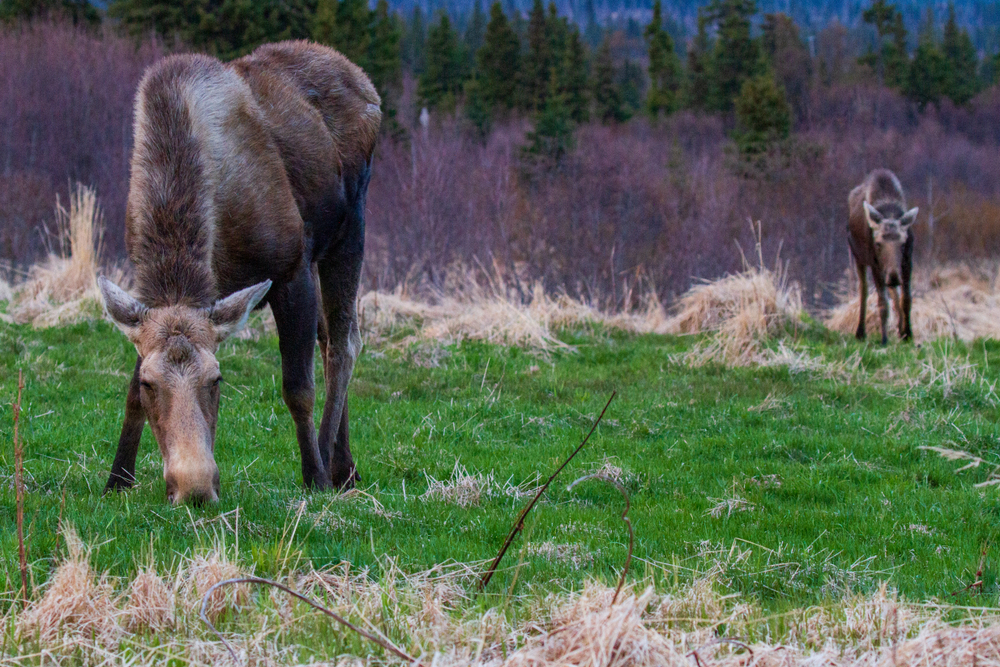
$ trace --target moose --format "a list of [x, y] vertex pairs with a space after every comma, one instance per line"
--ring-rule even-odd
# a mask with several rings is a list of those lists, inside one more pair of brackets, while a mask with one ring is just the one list
[[[381, 124], [380, 97], [364, 72], [336, 51], [304, 40], [262, 45], [246, 57], [226, 64], [206, 55], [174, 55], [157, 62], [145, 72], [135, 99], [134, 139], [125, 225], [125, 244], [134, 269], [134, 297], [103, 277], [98, 281], [108, 316], [135, 346], [138, 356], [127, 393], [124, 421], [106, 491], [126, 489], [135, 482], [135, 462], [141, 434], [147, 418], [162, 456], [167, 498], [170, 503], [217, 501], [221, 485], [214, 452], [222, 375], [215, 355], [221, 342], [244, 326], [252, 309], [270, 304], [279, 338], [283, 398], [295, 423], [304, 486], [319, 490], [351, 487], [359, 478], [350, 452], [347, 389], [362, 343], [355, 310], [364, 250], [365, 206], [375, 145]], [[318, 340], [327, 394], [318, 435], [314, 425], [314, 350]]]
[[[894, 173], [886, 169], [876, 169], [870, 173], [862, 183], [851, 191], [848, 199], [849, 207], [848, 240], [859, 280], [860, 312], [856, 338], [863, 341], [866, 337], [867, 285], [866, 271], [870, 267], [878, 298], [882, 345], [887, 343], [888, 304], [886, 298], [887, 287], [892, 298], [898, 322], [898, 334], [902, 341], [912, 340], [911, 318], [911, 279], [914, 238], [910, 228], [917, 218], [918, 208], [907, 209], [901, 184]], [[895, 289], [901, 288], [901, 298]]]

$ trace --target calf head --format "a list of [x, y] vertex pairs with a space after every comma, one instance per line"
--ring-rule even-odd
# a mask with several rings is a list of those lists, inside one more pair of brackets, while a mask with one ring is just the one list
[[230, 295], [208, 308], [194, 308], [180, 305], [149, 308], [103, 277], [98, 280], [107, 313], [135, 346], [141, 360], [139, 374], [141, 403], [162, 455], [168, 501], [172, 503], [217, 501], [220, 488], [218, 468], [214, 460], [214, 445], [222, 376], [215, 355], [219, 343], [244, 326], [250, 312], [266, 294], [271, 284], [269, 280]]
[[882, 213], [866, 201], [864, 207], [868, 223], [872, 231], [875, 253], [882, 280], [889, 287], [899, 287], [903, 273], [902, 268], [904, 247], [908, 239], [911, 225], [915, 222], [919, 209], [915, 207], [896, 218]]

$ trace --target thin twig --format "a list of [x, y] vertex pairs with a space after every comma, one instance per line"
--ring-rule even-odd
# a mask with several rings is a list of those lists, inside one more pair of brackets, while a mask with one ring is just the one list
[[19, 436], [19, 418], [21, 410], [22, 393], [24, 386], [23, 373], [19, 369], [18, 378], [18, 389], [17, 400], [13, 406], [15, 475], [16, 509], [16, 525], [18, 541], [18, 552], [20, 573], [22, 586], [21, 591], [22, 602], [26, 605], [28, 598], [27, 571], [27, 564], [23, 525], [24, 519], [24, 492], [23, 469], [23, 445]]
[[989, 546], [988, 542], [983, 545], [980, 562], [973, 582], [961, 589], [955, 591], [951, 593], [952, 596], [956, 596], [960, 593], [964, 592], [970, 589], [976, 589], [977, 592], [981, 592], [983, 584], [982, 574]]
[[578, 446], [548, 479], [531, 500], [521, 511], [513, 525], [498, 554], [480, 581], [479, 590], [484, 590], [488, 584], [505, 554], [511, 545], [517, 533], [522, 530], [525, 518], [554, 480], [586, 444], [596, 429], [617, 392], [613, 391], [606, 404], [592, 426], [589, 432]]
[[611, 605], [614, 606], [624, 584], [629, 571], [634, 547], [634, 532], [632, 524], [628, 516], [630, 508], [630, 498], [624, 486], [616, 479], [602, 472], [594, 473], [580, 478], [575, 481], [568, 487], [567, 491], [570, 491], [579, 483], [592, 479], [599, 479], [608, 483], [616, 487], [620, 492], [625, 501], [625, 508], [622, 513], [621, 518], [628, 528], [629, 536], [629, 542], [628, 551], [615, 593], [612, 600]]
[[411, 665], [424, 665], [420, 661], [404, 652], [386, 638], [376, 636], [358, 627], [331, 610], [288, 587], [275, 581], [256, 577], [244, 577], [224, 580], [217, 583], [207, 590], [203, 598], [200, 610], [200, 618], [223, 643], [236, 663], [240, 662], [233, 648], [207, 617], [206, 609], [209, 598], [215, 589], [228, 585], [245, 583], [267, 585], [277, 588], [304, 602], [367, 639], [379, 645]]

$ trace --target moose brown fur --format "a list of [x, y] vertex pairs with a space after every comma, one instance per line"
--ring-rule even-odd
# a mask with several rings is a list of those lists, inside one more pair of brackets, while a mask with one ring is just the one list
[[[856, 336], [861, 341], [867, 336], [865, 328], [868, 290], [866, 273], [870, 267], [877, 294], [881, 326], [881, 341], [883, 345], [887, 343], [888, 304], [886, 298], [887, 291], [892, 298], [897, 316], [900, 340], [912, 340], [910, 316], [911, 306], [911, 280], [914, 239], [910, 228], [919, 213], [917, 208], [907, 210], [903, 190], [897, 177], [890, 170], [878, 169], [870, 173], [862, 184], [854, 188], [849, 195], [849, 214], [848, 235], [849, 245], [859, 279], [860, 315]], [[896, 287], [901, 289], [902, 295], [897, 294]]]
[[[145, 74], [136, 96], [134, 143], [124, 239], [135, 270], [135, 298], [103, 278], [100, 283], [108, 314], [136, 346], [139, 355], [128, 392], [124, 422], [107, 489], [131, 487], [142, 426], [148, 418], [163, 457], [167, 495], [170, 502], [216, 500], [220, 476], [213, 457], [221, 377], [215, 354], [218, 344], [244, 324], [251, 308], [269, 303], [278, 329], [284, 399], [295, 422], [305, 485], [322, 489], [352, 485], [357, 477], [349, 446], [347, 387], [361, 344], [355, 306], [364, 248], [364, 211], [374, 148], [381, 120], [380, 97], [362, 70], [333, 50], [305, 41], [265, 45], [229, 65], [202, 55], [171, 56], [155, 64]], [[314, 427], [313, 353], [318, 338], [328, 394], [318, 435]]]

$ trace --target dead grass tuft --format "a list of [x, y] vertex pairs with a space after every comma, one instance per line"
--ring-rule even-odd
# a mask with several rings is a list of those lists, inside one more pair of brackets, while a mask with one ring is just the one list
[[509, 479], [502, 483], [497, 480], [493, 471], [486, 474], [480, 472], [471, 473], [456, 460], [450, 479], [440, 480], [426, 474], [428, 488], [420, 498], [425, 501], [439, 501], [465, 507], [478, 506], [483, 498], [506, 497], [518, 499], [532, 495], [536, 492], [536, 484], [526, 482], [520, 485], [514, 485]]
[[33, 640], [47, 646], [71, 646], [78, 642], [95, 643], [105, 646], [116, 646], [122, 632], [117, 622], [117, 611], [113, 598], [113, 587], [107, 577], [96, 578], [89, 565], [89, 553], [72, 527], [65, 527], [62, 534], [67, 548], [67, 556], [56, 570], [42, 597], [28, 606], [17, 622], [17, 635], [23, 640]]
[[167, 584], [150, 564], [138, 573], [129, 586], [126, 596], [126, 602], [122, 611], [121, 622], [128, 632], [161, 632], [174, 627], [176, 599], [175, 588]]
[[[195, 555], [187, 565], [186, 599], [190, 603], [199, 602], [210, 588], [221, 581], [244, 576], [248, 576], [228, 554], [225, 549], [216, 548], [207, 552]], [[215, 590], [209, 599], [206, 608], [206, 615], [214, 623], [227, 611], [244, 607], [248, 603], [250, 591], [244, 583]]]
[[657, 328], [658, 333], [689, 334], [708, 332], [714, 334], [708, 341], [697, 345], [682, 357], [683, 362], [695, 366], [713, 363], [741, 366], [762, 364], [767, 362], [763, 343], [776, 335], [789, 324], [797, 322], [801, 317], [803, 310], [800, 290], [797, 284], [789, 280], [779, 261], [776, 270], [765, 268], [759, 240], [757, 246], [758, 267], [747, 264], [741, 273], [726, 276], [718, 280], [697, 285], [684, 294], [674, 306], [674, 314]]
[[[68, 210], [57, 203], [55, 247], [45, 261], [30, 268], [26, 281], [13, 288], [8, 313], [15, 322], [41, 328], [62, 325], [82, 320], [99, 318], [101, 314], [101, 299], [96, 282], [103, 230], [103, 220], [95, 191], [78, 183], [70, 198], [70, 206]], [[123, 282], [120, 274], [113, 277], [117, 282]]]

